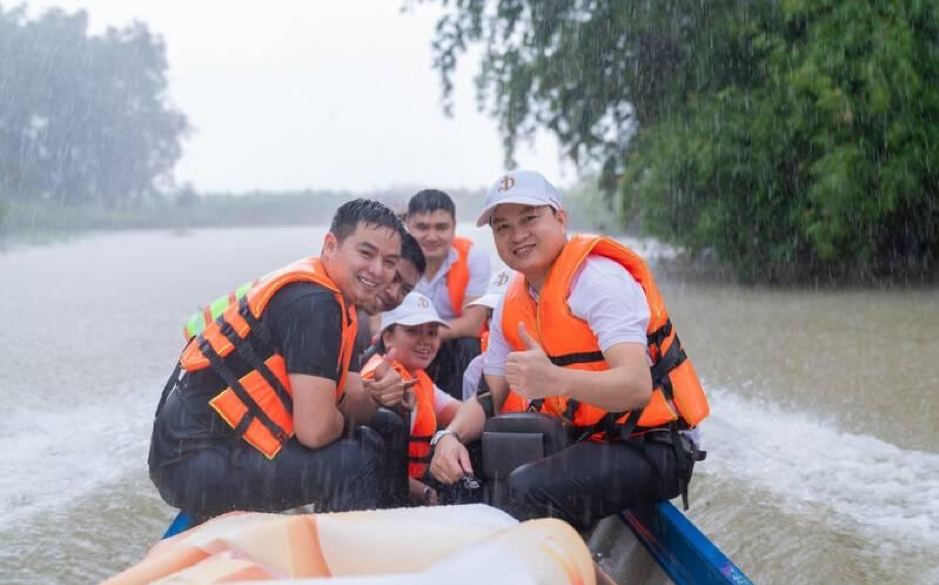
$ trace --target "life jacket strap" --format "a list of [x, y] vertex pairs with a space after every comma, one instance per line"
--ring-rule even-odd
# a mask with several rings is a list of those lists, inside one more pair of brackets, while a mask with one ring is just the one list
[[568, 399], [565, 410], [563, 416], [566, 420], [573, 421], [580, 406], [580, 402], [575, 399]]
[[[687, 358], [679, 340], [677, 334], [668, 350], [664, 353], [651, 369], [651, 374], [654, 387], [662, 386], [669, 373], [683, 363]], [[671, 384], [667, 383], [669, 394], [665, 396], [671, 401]]]
[[664, 324], [656, 330], [648, 334], [647, 337], [648, 344], [660, 347], [662, 342], [671, 334], [673, 327], [669, 317]]
[[586, 439], [595, 434], [600, 432], [604, 433], [604, 439], [609, 442], [613, 442], [617, 440], [625, 441], [630, 439], [633, 432], [637, 431], [637, 425], [642, 413], [642, 409], [635, 409], [629, 413], [628, 419], [619, 425], [616, 421], [627, 413], [625, 412], [608, 412], [595, 423], [591, 425], [581, 426], [574, 426], [575, 437], [574, 442], [579, 442]]
[[247, 411], [237, 427], [246, 429], [250, 421], [244, 421], [249, 417], [256, 419], [264, 425], [278, 441], [284, 442], [289, 438], [280, 426], [275, 423], [263, 410], [245, 389], [238, 378], [224, 362], [223, 358], [218, 354], [207, 340], [200, 335], [198, 339], [199, 349], [209, 361], [212, 368], [225, 382], [244, 405]]
[[678, 424], [673, 422], [669, 426], [670, 433], [672, 442], [674, 446], [680, 480], [682, 501], [684, 512], [689, 509], [688, 487], [689, 487], [694, 462], [702, 461], [706, 459], [707, 451], [698, 450], [694, 442], [687, 438], [689, 446], [686, 448], [679, 430]]
[[266, 345], [271, 345], [272, 339], [272, 335], [270, 330], [265, 324], [255, 317], [251, 310], [246, 295], [239, 300], [239, 314], [246, 322], [253, 333]]
[[594, 351], [592, 352], [580, 352], [560, 355], [558, 356], [547, 356], [549, 360], [555, 365], [562, 367], [578, 364], [600, 362], [605, 360], [603, 353], [600, 351]]
[[220, 316], [220, 331], [232, 344], [237, 352], [248, 364], [251, 368], [257, 371], [274, 390], [287, 412], [292, 415], [292, 399], [289, 393], [278, 378], [262, 359], [256, 353], [249, 339], [240, 337], [230, 324], [224, 318]]

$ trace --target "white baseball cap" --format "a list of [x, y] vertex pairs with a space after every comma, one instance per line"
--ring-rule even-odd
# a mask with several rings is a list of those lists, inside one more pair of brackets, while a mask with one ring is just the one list
[[422, 294], [415, 292], [410, 292], [399, 306], [393, 310], [382, 313], [380, 326], [382, 331], [394, 324], [399, 324], [407, 326], [413, 326], [428, 323], [435, 323], [449, 328], [448, 323], [440, 318], [429, 298]]
[[535, 171], [518, 170], [509, 172], [498, 179], [490, 188], [486, 196], [485, 207], [477, 221], [477, 228], [490, 224], [492, 213], [497, 206], [504, 203], [538, 206], [549, 205], [556, 210], [562, 209], [560, 193], [543, 175]]
[[495, 310], [498, 301], [508, 288], [508, 285], [515, 273], [515, 272], [507, 268], [502, 268], [494, 273], [486, 289], [485, 294], [467, 304], [468, 305], [481, 305]]

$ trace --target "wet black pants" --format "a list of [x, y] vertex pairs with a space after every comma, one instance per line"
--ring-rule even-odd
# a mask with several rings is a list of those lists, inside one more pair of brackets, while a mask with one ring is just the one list
[[274, 459], [270, 460], [242, 440], [210, 446], [173, 466], [156, 470], [150, 475], [164, 500], [200, 521], [234, 510], [276, 512], [314, 503], [316, 511], [342, 511], [368, 509], [397, 505], [407, 493], [406, 465], [389, 465], [390, 461], [406, 461], [407, 428], [399, 416], [387, 411], [379, 411], [371, 426], [359, 427], [350, 435], [318, 449], [309, 449], [299, 444], [295, 438], [288, 441]]
[[590, 529], [600, 519], [641, 503], [666, 500], [677, 496], [682, 491], [678, 457], [685, 457], [690, 467], [690, 455], [682, 449], [678, 453], [668, 433], [660, 433], [658, 437], [632, 442], [605, 444], [589, 442], [580, 442], [546, 458], [523, 465], [512, 472], [508, 479], [509, 496], [506, 511], [519, 520], [544, 517], [554, 517], [562, 519], [581, 531]]

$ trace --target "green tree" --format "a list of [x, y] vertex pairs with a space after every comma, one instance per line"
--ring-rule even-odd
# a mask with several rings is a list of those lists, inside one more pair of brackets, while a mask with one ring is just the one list
[[446, 94], [458, 56], [473, 42], [485, 46], [478, 83], [481, 100], [499, 119], [510, 161], [515, 142], [542, 126], [554, 131], [574, 161], [600, 160], [607, 186], [616, 187], [624, 213], [652, 233], [696, 249], [709, 248], [747, 279], [771, 280], [822, 274], [916, 276], [930, 273], [939, 257], [939, 72], [939, 2], [918, 0], [801, 0], [699, 2], [695, 0], [497, 1], [454, 0], [438, 25], [435, 48]]
[[172, 169], [181, 154], [180, 140], [188, 129], [188, 120], [168, 103], [165, 50], [160, 38], [152, 35], [144, 24], [136, 23], [122, 29], [110, 28], [101, 36], [89, 36], [86, 12], [82, 11], [70, 15], [60, 10], [51, 10], [34, 20], [28, 20], [23, 7], [0, 13], [0, 53], [4, 62], [0, 70], [0, 189], [11, 200], [43, 199], [64, 204], [98, 203], [107, 205], [139, 199], [152, 193], [161, 181], [169, 181]]

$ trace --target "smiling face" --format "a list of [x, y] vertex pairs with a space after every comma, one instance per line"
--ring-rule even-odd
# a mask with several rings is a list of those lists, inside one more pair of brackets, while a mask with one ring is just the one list
[[384, 285], [371, 302], [360, 305], [365, 312], [370, 315], [377, 315], [385, 311], [389, 311], [399, 306], [402, 302], [405, 296], [413, 290], [421, 276], [421, 274], [411, 261], [404, 258], [398, 258], [395, 275], [391, 283]]
[[433, 211], [419, 212], [409, 216], [407, 222], [408, 230], [417, 240], [428, 262], [443, 262], [449, 253], [455, 233], [455, 219], [447, 210], [439, 209]]
[[351, 233], [340, 243], [332, 232], [326, 233], [321, 258], [329, 276], [337, 286], [347, 303], [365, 307], [375, 303], [378, 293], [394, 279], [401, 248], [401, 237], [395, 229], [371, 225], [360, 222], [353, 233]]
[[382, 339], [387, 350], [396, 349], [397, 361], [411, 373], [427, 368], [436, 355], [441, 343], [438, 330], [440, 326], [436, 323], [426, 323], [412, 326], [397, 324], [386, 329], [382, 334]]
[[563, 209], [555, 211], [548, 205], [535, 207], [526, 205], [505, 203], [496, 207], [492, 215], [491, 226], [496, 247], [500, 257], [510, 268], [524, 274], [529, 283], [539, 291], [552, 264], [560, 253], [566, 240], [566, 214]]

